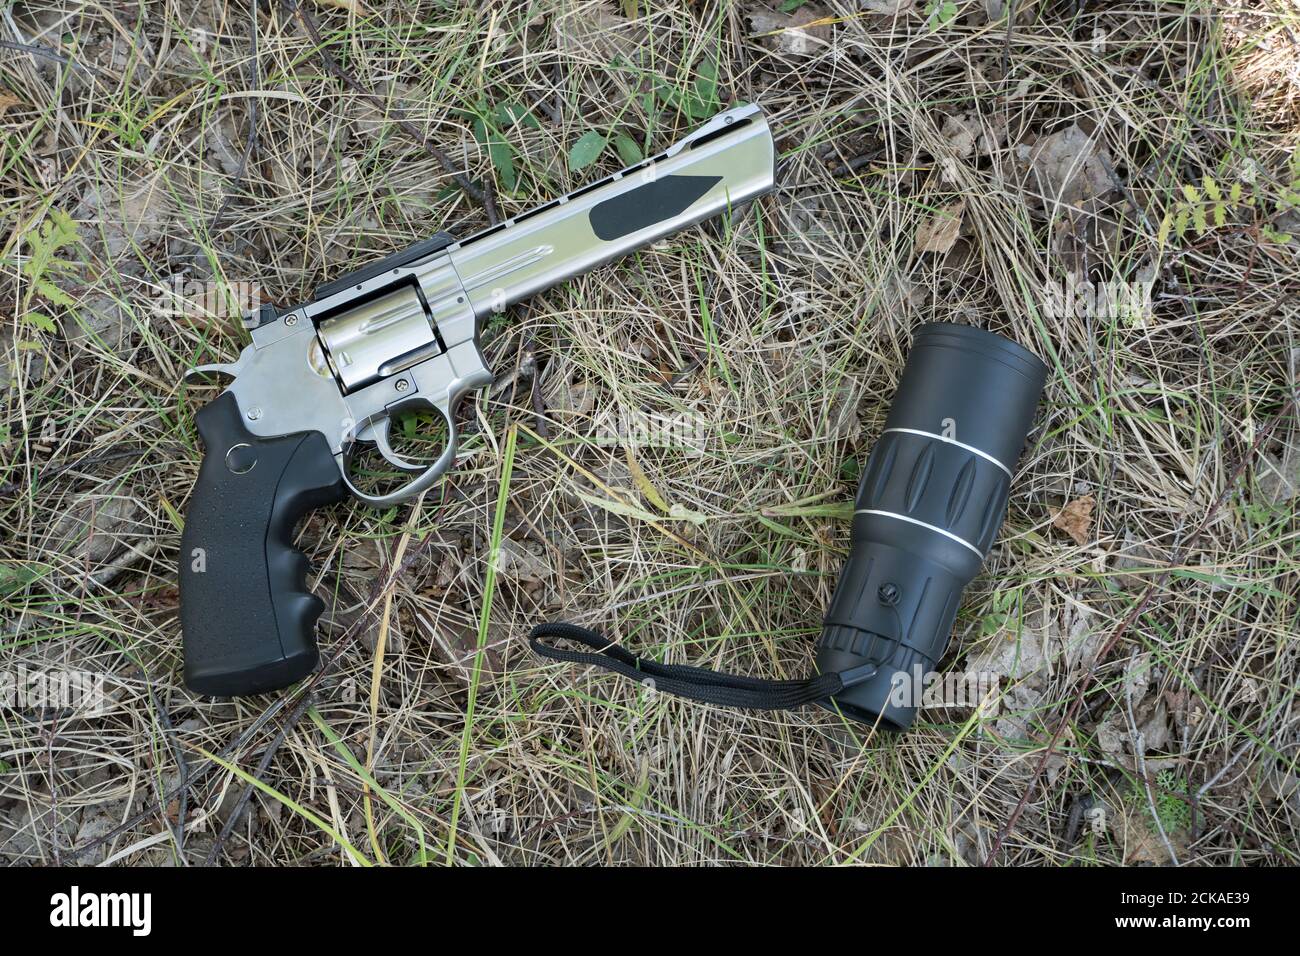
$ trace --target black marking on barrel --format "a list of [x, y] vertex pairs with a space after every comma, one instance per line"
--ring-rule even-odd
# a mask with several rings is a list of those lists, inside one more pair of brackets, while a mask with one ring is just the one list
[[606, 241], [614, 240], [680, 214], [686, 210], [723, 178], [719, 176], [670, 175], [649, 182], [630, 191], [599, 203], [589, 211], [589, 220], [596, 237]]

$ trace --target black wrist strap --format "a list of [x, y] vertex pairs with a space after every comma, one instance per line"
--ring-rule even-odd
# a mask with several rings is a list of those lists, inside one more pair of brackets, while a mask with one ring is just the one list
[[[551, 622], [535, 626], [528, 637], [534, 653], [549, 659], [604, 668], [639, 682], [652, 681], [656, 690], [698, 701], [734, 708], [758, 710], [781, 710], [792, 709], [833, 696], [845, 688], [875, 676], [877, 665], [866, 664], [841, 673], [824, 674], [800, 680], [766, 680], [722, 673], [707, 669], [681, 665], [668, 665], [636, 657], [615, 643], [586, 628], [567, 623]], [[568, 641], [594, 648], [594, 652], [566, 650], [544, 641], [545, 637]]]

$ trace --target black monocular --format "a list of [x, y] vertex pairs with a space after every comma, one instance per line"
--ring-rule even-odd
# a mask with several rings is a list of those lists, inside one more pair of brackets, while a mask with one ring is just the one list
[[[766, 680], [640, 658], [591, 630], [567, 623], [538, 624], [529, 636], [533, 650], [546, 658], [602, 667], [670, 693], [723, 706], [764, 710], [787, 709], [814, 702], [834, 708], [850, 719], [899, 731], [911, 725], [921, 700], [917, 688], [924, 687], [947, 648], [964, 589], [980, 570], [1004, 519], [1016, 463], [1029, 432], [1048, 370], [1036, 356], [1004, 337], [972, 327], [937, 323], [918, 328], [885, 427], [866, 461], [855, 503], [850, 553], [838, 579], [817, 651], [817, 676], [800, 680]], [[560, 648], [546, 638], [586, 645], [591, 652]]]
[[846, 672], [873, 663], [877, 673], [834, 694], [833, 701], [846, 716], [900, 730], [908, 728], [916, 714], [915, 688], [934, 671], [947, 646], [964, 589], [979, 571], [1003, 522], [1016, 463], [1031, 426], [1048, 369], [1036, 356], [1004, 337], [972, 327], [937, 323], [922, 326], [917, 332], [885, 425], [865, 464], [855, 503], [850, 550], [827, 612], [816, 658], [820, 673]]

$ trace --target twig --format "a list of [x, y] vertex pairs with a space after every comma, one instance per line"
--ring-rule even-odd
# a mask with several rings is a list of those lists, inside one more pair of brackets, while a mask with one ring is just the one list
[[180, 791], [176, 823], [173, 830], [178, 852], [183, 862], [183, 855], [186, 819], [188, 814], [188, 790], [185, 786], [189, 773], [188, 763], [185, 758], [184, 749], [176, 738], [175, 728], [166, 709], [162, 705], [154, 689], [153, 682], [149, 680], [146, 685], [151, 702], [163, 728], [163, 735], [178, 765]]
[[1149, 583], [1138, 602], [1117, 626], [1096, 656], [1094, 666], [1084, 674], [1070, 708], [1059, 722], [1047, 746], [1044, 750], [1025, 789], [1004, 826], [998, 832], [982, 866], [992, 866], [1005, 839], [1014, 828], [1035, 793], [1047, 765], [1067, 727], [1072, 725], [1095, 675], [1105, 658], [1146, 609], [1156, 590], [1164, 584], [1175, 568], [1181, 566], [1191, 548], [1200, 538], [1232, 495], [1244, 470], [1295, 404], [1294, 399], [1262, 430], [1231, 472], [1223, 489], [1196, 530], [1170, 559], [1165, 569]]
[[[224, 758], [241, 750], [255, 734], [289, 703], [301, 704], [302, 700], [312, 694], [341, 658], [347, 645], [347, 639], [355, 636], [358, 629], [376, 610], [383, 587], [392, 583], [417, 559], [434, 536], [430, 533], [413, 549], [395, 571], [383, 571], [372, 585], [365, 609], [344, 633], [338, 650], [325, 660], [316, 673], [292, 692], [276, 700], [242, 733], [232, 742], [214, 754], [219, 758]], [[182, 784], [165, 793], [158, 799], [108, 833], [73, 851], [64, 862], [69, 863], [126, 832], [164, 807], [167, 800], [184, 792], [193, 786], [219, 763], [209, 760]]]
[[[143, 455], [158, 449], [154, 448], [131, 447], [118, 449], [98, 454], [90, 455], [68, 462], [56, 465], [49, 465], [38, 474], [39, 479], [48, 479], [71, 469], [98, 464], [127, 457]], [[7, 496], [30, 488], [31, 484], [27, 482], [8, 482], [0, 486], [0, 496]]]
[[1009, 0], [1006, 8], [1007, 24], [1001, 56], [1001, 71], [1004, 81], [1009, 78], [1013, 29], [1017, 13], [1017, 0]]
[[[407, 119], [403, 110], [393, 105], [397, 125], [417, 142], [442, 168], [470, 198], [484, 207], [490, 225], [496, 225], [500, 220], [490, 186], [483, 190], [471, 182], [465, 174], [457, 170], [444, 151], [432, 143], [415, 124]], [[329, 72], [355, 93], [369, 100], [381, 110], [389, 110], [389, 104], [362, 84], [342, 66], [328, 50], [315, 19], [296, 0], [282, 0], [287, 12], [299, 20], [315, 46], [315, 51]]]
[[[252, 775], [254, 779], [260, 780], [284, 741], [314, 701], [314, 695], [309, 689], [302, 697], [298, 704], [265, 750], [262, 757]], [[233, 831], [243, 813], [253, 794], [254, 786], [253, 782], [247, 782], [235, 806], [215, 840], [204, 861], [204, 866], [212, 866], [225, 841]]]
[[[1125, 691], [1126, 707], [1130, 732], [1139, 774], [1152, 818], [1167, 852], [1173, 865], [1180, 865], [1177, 855], [1169, 839], [1156, 806], [1152, 784], [1147, 774], [1145, 759], [1146, 740], [1145, 735], [1138, 726], [1133, 701], [1133, 681], [1125, 680]], [[1130, 662], [1130, 667], [1134, 666], [1138, 656], [1135, 650]]]
[[7, 40], [0, 40], [0, 49], [26, 53], [36, 58], [44, 58], [78, 70], [84, 71], [93, 75], [112, 80], [118, 79], [110, 73], [80, 62], [66, 55], [44, 46]]
[[[227, 212], [236, 192], [244, 181], [251, 156], [259, 149], [260, 141], [258, 130], [260, 119], [259, 97], [253, 95], [249, 100], [249, 126], [246, 144], [228, 188], [208, 229], [209, 236], [215, 235]], [[249, 67], [249, 89], [255, 94], [260, 88], [260, 65], [258, 39], [258, 1], [254, 0], [250, 7], [250, 35], [251, 61]]]

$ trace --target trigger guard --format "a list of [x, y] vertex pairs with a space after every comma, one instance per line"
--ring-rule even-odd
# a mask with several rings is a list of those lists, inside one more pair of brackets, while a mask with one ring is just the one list
[[345, 463], [346, 452], [338, 456], [343, 480], [350, 493], [359, 500], [375, 507], [385, 508], [402, 503], [425, 491], [451, 469], [455, 462], [458, 443], [458, 434], [453, 416], [440, 403], [433, 403], [429, 406], [435, 409], [444, 417], [447, 428], [447, 444], [439, 458], [431, 465], [427, 467], [403, 461], [391, 451], [387, 437], [389, 420], [385, 419], [363, 428], [360, 434], [373, 434], [375, 443], [386, 460], [405, 471], [421, 472], [418, 476], [396, 491], [381, 496], [360, 491], [353, 482]]

